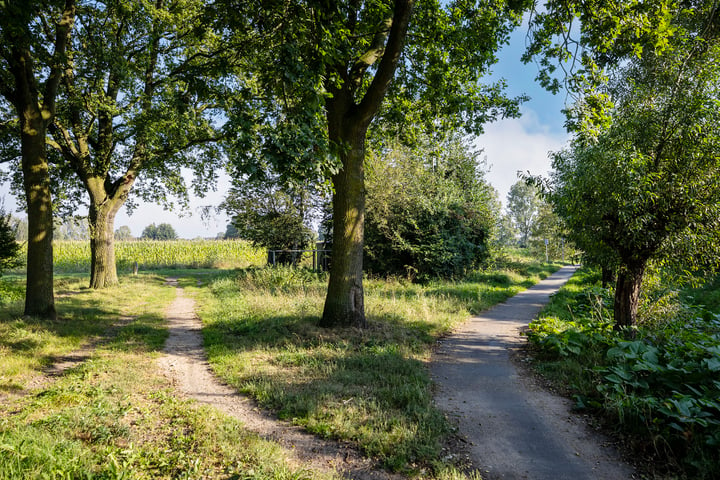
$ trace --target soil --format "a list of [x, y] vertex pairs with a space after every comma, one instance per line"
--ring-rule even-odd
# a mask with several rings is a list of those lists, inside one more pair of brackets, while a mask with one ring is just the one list
[[[446, 449], [446, 459], [471, 469], [479, 469], [485, 479], [581, 480], [585, 479], [614, 480], [636, 478], [632, 468], [621, 461], [611, 442], [599, 432], [590, 428], [582, 418], [572, 413], [568, 401], [545, 390], [533, 377], [514, 365], [512, 358], [524, 341], [520, 332], [554, 293], [574, 273], [574, 268], [567, 267], [529, 290], [467, 322], [455, 333], [442, 341], [430, 367], [437, 385], [436, 402], [457, 423], [458, 434]], [[349, 444], [322, 439], [304, 432], [298, 427], [276, 419], [213, 375], [204, 353], [200, 322], [194, 312], [194, 303], [177, 284], [177, 279], [168, 279], [178, 289], [176, 298], [166, 311], [170, 332], [160, 366], [183, 395], [216, 408], [242, 421], [249, 430], [284, 446], [292, 463], [299, 467], [323, 471], [334, 471], [348, 479], [400, 479], [405, 477], [384, 471]]]
[[247, 429], [266, 439], [274, 441], [286, 448], [289, 461], [297, 467], [320, 471], [334, 471], [345, 477], [359, 480], [402, 479], [406, 477], [387, 472], [379, 468], [374, 461], [365, 457], [350, 444], [323, 439], [304, 432], [301, 428], [274, 418], [268, 413], [263, 411], [251, 400], [237, 393], [235, 389], [224, 384], [212, 373], [204, 352], [200, 321], [194, 313], [195, 302], [186, 295], [183, 289], [177, 286], [177, 279], [169, 279], [168, 283], [177, 287], [177, 296], [166, 311], [170, 334], [165, 346], [165, 355], [159, 359], [160, 366], [182, 394], [203, 404], [211, 406], [242, 421]]

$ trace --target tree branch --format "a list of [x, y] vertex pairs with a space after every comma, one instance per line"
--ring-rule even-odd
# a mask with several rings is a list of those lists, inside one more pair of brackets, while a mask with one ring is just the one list
[[56, 33], [54, 57], [54, 65], [51, 66], [50, 74], [47, 81], [43, 98], [43, 113], [46, 122], [50, 122], [55, 112], [56, 98], [60, 82], [63, 75], [65, 61], [59, 61], [65, 56], [74, 24], [76, 9], [75, 0], [66, 0], [61, 19], [58, 23]]
[[368, 125], [379, 108], [392, 81], [401, 55], [408, 28], [414, 0], [396, 0], [392, 23], [389, 36], [376, 73], [368, 90], [358, 107], [357, 113], [364, 124]]

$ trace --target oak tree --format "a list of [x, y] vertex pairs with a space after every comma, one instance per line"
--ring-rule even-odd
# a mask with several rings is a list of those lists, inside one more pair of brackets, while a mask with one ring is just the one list
[[432, 129], [461, 124], [469, 131], [480, 132], [484, 123], [496, 117], [518, 114], [518, 99], [508, 99], [502, 93], [503, 83], [483, 86], [479, 80], [494, 61], [497, 48], [519, 22], [521, 13], [528, 1], [452, 1], [442, 5], [437, 1], [387, 0], [370, 2], [356, 1], [295, 0], [287, 2], [259, 2], [250, 24], [272, 49], [273, 56], [266, 61], [265, 91], [271, 91], [278, 110], [273, 125], [281, 127], [268, 132], [270, 159], [285, 165], [291, 171], [329, 172], [333, 189], [333, 238], [331, 271], [321, 324], [325, 326], [366, 325], [362, 279], [365, 207], [365, 163], [367, 134], [375, 119], [381, 117], [394, 133], [408, 137], [418, 128]]
[[1, 106], [0, 112], [4, 114], [12, 112], [13, 118], [3, 118], [3, 128], [12, 129], [19, 140], [21, 172], [28, 216], [27, 266], [25, 313], [51, 319], [56, 317], [53, 288], [53, 252], [52, 248], [53, 230], [51, 188], [46, 142], [47, 130], [55, 118], [58, 93], [64, 70], [67, 65], [77, 8], [75, 0], [29, 1], [21, 2], [3, 1], [0, 5], [0, 95], [11, 107]]

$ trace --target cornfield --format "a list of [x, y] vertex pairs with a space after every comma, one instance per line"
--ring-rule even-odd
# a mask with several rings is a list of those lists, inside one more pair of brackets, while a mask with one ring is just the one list
[[[240, 240], [187, 240], [159, 241], [140, 240], [136, 241], [115, 241], [116, 264], [119, 272], [131, 272], [136, 261], [140, 270], [148, 270], [174, 268], [242, 268], [254, 265], [265, 265], [267, 258], [266, 250], [254, 247], [248, 242]], [[90, 248], [89, 241], [59, 241], [54, 243], [54, 268], [57, 273], [90, 272]]]

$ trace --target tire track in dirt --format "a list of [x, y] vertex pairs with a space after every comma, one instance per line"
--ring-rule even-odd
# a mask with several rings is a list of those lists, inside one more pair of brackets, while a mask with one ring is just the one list
[[204, 351], [200, 320], [195, 313], [195, 301], [187, 296], [174, 278], [169, 278], [168, 284], [176, 287], [177, 297], [165, 311], [170, 333], [165, 345], [164, 354], [158, 361], [162, 370], [171, 380], [181, 394], [202, 404], [211, 406], [243, 422], [247, 429], [266, 439], [274, 441], [285, 447], [289, 460], [298, 467], [322, 471], [335, 471], [344, 477], [360, 480], [398, 480], [406, 478], [377, 468], [374, 461], [362, 456], [351, 444], [321, 439], [305, 432], [301, 428], [279, 420], [262, 411], [249, 399], [223, 383], [213, 374]]

